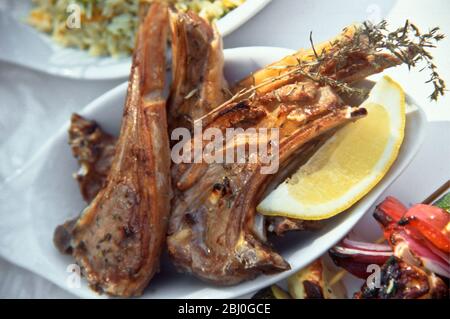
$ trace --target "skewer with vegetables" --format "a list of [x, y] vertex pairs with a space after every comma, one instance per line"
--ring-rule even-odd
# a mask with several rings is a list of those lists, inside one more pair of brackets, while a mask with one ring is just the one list
[[[336, 286], [347, 272], [358, 278], [366, 280], [360, 291], [356, 292], [352, 298], [359, 299], [443, 299], [448, 298], [449, 294], [448, 280], [450, 276], [450, 214], [448, 210], [450, 193], [442, 196], [442, 193], [449, 190], [450, 180], [439, 191], [441, 198], [435, 201], [440, 196], [432, 196], [423, 203], [415, 205], [408, 209], [399, 201], [393, 197], [388, 197], [378, 205], [373, 215], [383, 229], [384, 235], [379, 243], [370, 243], [360, 242], [345, 238], [328, 252], [335, 265], [345, 270], [336, 273], [331, 279], [316, 281], [315, 288]], [[321, 258], [289, 279], [288, 283], [290, 295], [297, 299], [306, 299], [315, 297], [304, 288], [310, 286], [311, 278], [320, 278], [318, 270], [323, 262]], [[367, 270], [370, 265], [376, 265], [380, 267], [380, 271], [377, 283], [367, 280], [373, 272]], [[326, 290], [319, 298], [330, 299], [334, 297], [343, 298], [343, 295], [329, 294], [330, 290]], [[273, 298], [280, 299], [275, 293]]]

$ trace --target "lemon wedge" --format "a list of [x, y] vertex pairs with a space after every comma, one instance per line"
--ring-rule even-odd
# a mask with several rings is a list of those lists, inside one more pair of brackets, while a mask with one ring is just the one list
[[368, 112], [367, 117], [347, 125], [339, 131], [329, 140], [294, 174], [268, 195], [257, 207], [258, 212], [271, 216], [282, 216], [306, 220], [319, 220], [329, 218], [346, 210], [370, 191], [385, 175], [397, 157], [404, 137], [405, 123], [405, 94], [400, 85], [386, 75], [373, 87], [368, 98], [362, 105]]

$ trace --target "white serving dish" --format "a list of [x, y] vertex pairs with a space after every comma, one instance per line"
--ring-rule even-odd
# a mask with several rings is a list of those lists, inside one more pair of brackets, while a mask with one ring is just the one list
[[[7, 184], [0, 190], [0, 198], [4, 211], [0, 225], [0, 254], [7, 259], [44, 277], [61, 287], [80, 297], [91, 298], [99, 298], [97, 294], [91, 291], [83, 279], [81, 288], [69, 288], [66, 281], [69, 275], [66, 268], [74, 262], [70, 256], [61, 256], [52, 243], [53, 232], [56, 226], [77, 215], [85, 206], [72, 175], [78, 168], [67, 143], [68, 121], [17, 176], [9, 179]], [[236, 298], [279, 281], [299, 270], [323, 254], [349, 232], [353, 227], [373, 205], [382, 192], [399, 176], [412, 160], [423, 141], [426, 124], [426, 119], [422, 109], [407, 95], [407, 118], [405, 139], [398, 158], [387, 175], [372, 191], [349, 210], [327, 221], [325, 228], [316, 232], [291, 233], [274, 242], [276, 249], [292, 265], [292, 270], [272, 276], [261, 276], [253, 280], [231, 287], [218, 287], [203, 283], [189, 275], [177, 273], [165, 255], [163, 259], [160, 273], [152, 281], [142, 298]], [[256, 70], [293, 52], [287, 49], [263, 47], [248, 47], [225, 50], [225, 71], [227, 79], [231, 82], [235, 81]], [[96, 120], [106, 131], [118, 135], [126, 92], [127, 83], [124, 83], [95, 100], [80, 112], [85, 117]]]

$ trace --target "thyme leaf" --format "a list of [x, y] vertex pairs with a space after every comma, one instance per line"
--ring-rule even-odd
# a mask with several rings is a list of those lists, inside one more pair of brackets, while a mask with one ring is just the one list
[[377, 24], [366, 21], [360, 25], [344, 29], [344, 34], [349, 34], [348, 30], [354, 33], [350, 36], [345, 36], [339, 39], [329, 42], [329, 48], [319, 51], [314, 43], [312, 31], [309, 38], [313, 54], [312, 59], [304, 60], [297, 59], [297, 65], [276, 65], [269, 67], [280, 71], [278, 75], [266, 79], [257, 85], [255, 84], [236, 93], [226, 104], [250, 96], [254, 97], [258, 89], [280, 80], [302, 77], [309, 79], [322, 85], [329, 85], [334, 88], [340, 93], [364, 97], [368, 94], [367, 90], [352, 87], [345, 77], [340, 78], [339, 75], [351, 69], [355, 60], [364, 55], [369, 60], [373, 67], [381, 69], [399, 64], [406, 64], [409, 69], [418, 68], [420, 73], [428, 69], [430, 76], [426, 83], [433, 85], [433, 91], [429, 96], [431, 100], [437, 100], [446, 93], [446, 85], [439, 73], [430, 50], [436, 47], [445, 37], [437, 26], [424, 33], [414, 24], [407, 20], [403, 26], [389, 32], [387, 21], [384, 20]]

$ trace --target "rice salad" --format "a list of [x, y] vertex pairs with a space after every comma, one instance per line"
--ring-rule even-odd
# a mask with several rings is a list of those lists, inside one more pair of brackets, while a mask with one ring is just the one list
[[[28, 17], [28, 23], [40, 31], [50, 34], [55, 41], [65, 47], [74, 47], [88, 51], [90, 55], [97, 56], [109, 55], [116, 57], [130, 55], [134, 47], [135, 35], [138, 25], [138, 11], [140, 2], [149, 2], [153, 0], [33, 0], [33, 8]], [[174, 4], [178, 9], [183, 11], [192, 10], [210, 22], [219, 19], [238, 6], [246, 0], [157, 0]], [[81, 28], [67, 28], [66, 23], [68, 18], [71, 13], [68, 9], [70, 5], [76, 3], [79, 7]]]

